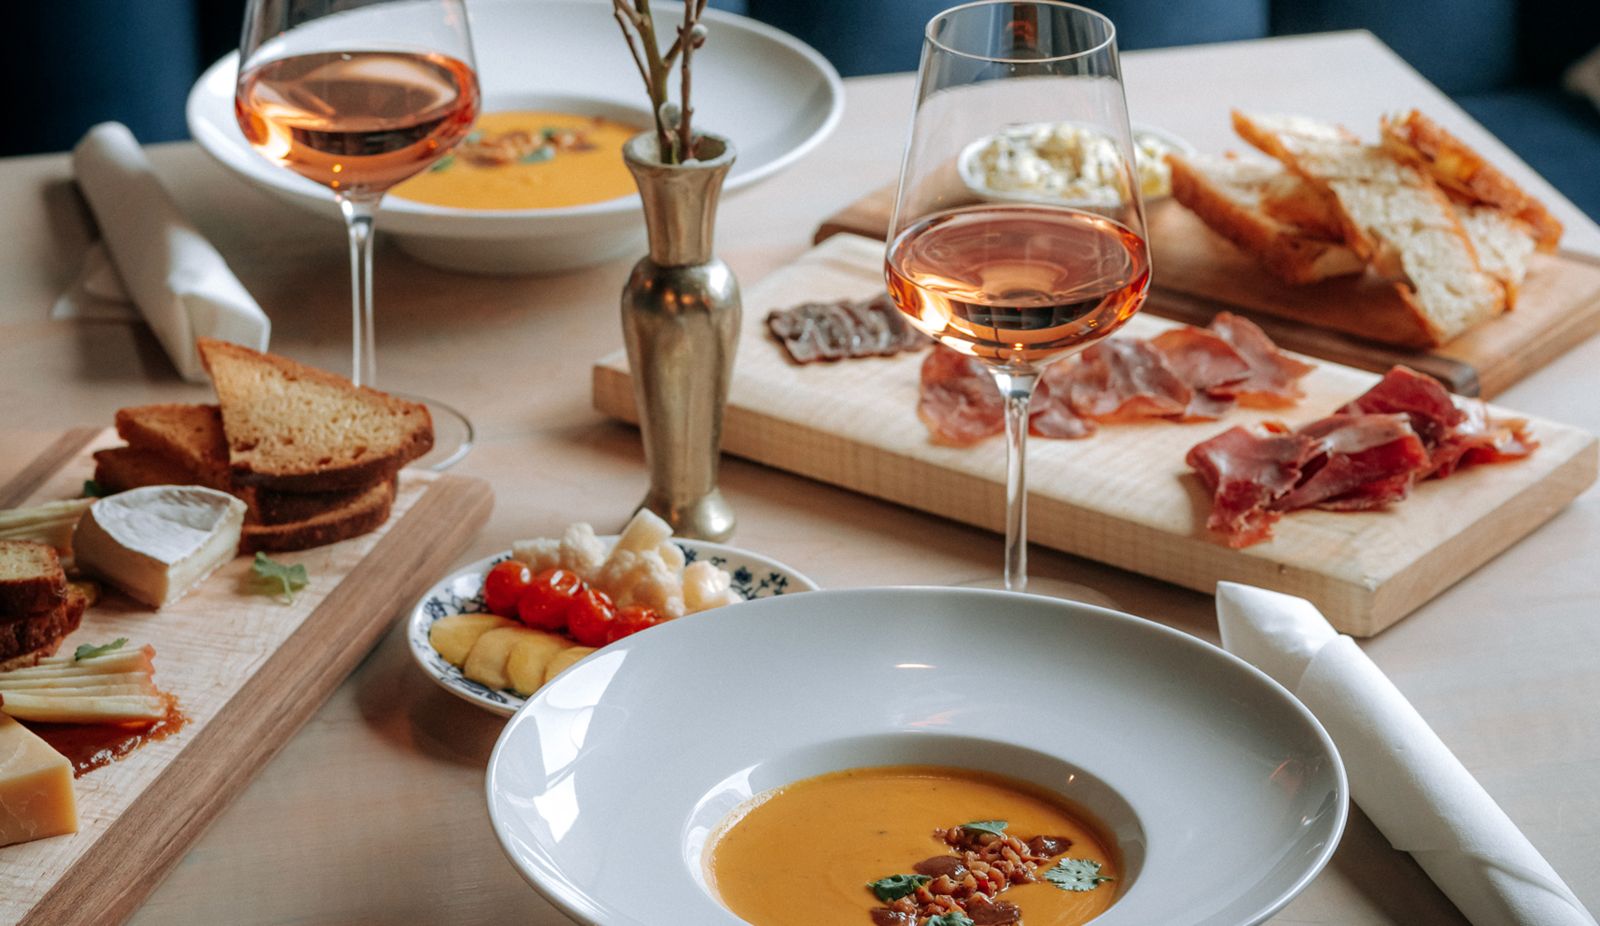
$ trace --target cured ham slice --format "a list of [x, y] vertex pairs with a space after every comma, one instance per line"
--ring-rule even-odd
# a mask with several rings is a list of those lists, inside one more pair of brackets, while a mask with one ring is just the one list
[[1150, 341], [1151, 346], [1159, 352], [1166, 364], [1193, 392], [1189, 405], [1180, 417], [1186, 421], [1218, 419], [1234, 403], [1230, 397], [1211, 394], [1213, 390], [1242, 381], [1250, 375], [1251, 368], [1242, 356], [1221, 337], [1210, 331], [1189, 326], [1182, 326], [1168, 330]]
[[1296, 432], [1317, 441], [1317, 455], [1305, 469], [1309, 474], [1289, 492], [1270, 503], [1272, 508], [1279, 511], [1328, 506], [1340, 510], [1380, 508], [1405, 498], [1416, 475], [1427, 468], [1430, 456], [1404, 415], [1374, 415], [1336, 415], [1314, 422]]
[[1030, 405], [1029, 431], [1031, 435], [1046, 438], [1079, 439], [1091, 436], [1097, 429], [1096, 422], [1081, 416], [1072, 409], [1069, 402], [1071, 381], [1078, 365], [1066, 362], [1058, 362], [1047, 367], [1041, 377]]
[[1068, 405], [1079, 416], [1106, 422], [1182, 416], [1189, 406], [1194, 392], [1165, 363], [1161, 353], [1147, 342], [1130, 338], [1113, 338], [1093, 345], [1084, 352], [1068, 380]]
[[1004, 430], [1004, 401], [990, 374], [978, 360], [937, 343], [924, 360], [921, 369], [921, 386], [917, 414], [927, 427], [933, 443], [953, 446], [968, 446]]
[[1208, 526], [1236, 549], [1270, 538], [1271, 526], [1281, 513], [1310, 507], [1342, 511], [1381, 509], [1403, 500], [1417, 480], [1445, 477], [1464, 465], [1514, 459], [1528, 455], [1537, 447], [1523, 420], [1492, 420], [1482, 402], [1455, 400], [1435, 381], [1403, 367], [1394, 368], [1370, 390], [1331, 415], [1290, 432], [1283, 425], [1269, 425], [1259, 433], [1236, 427], [1192, 448], [1186, 460], [1214, 496]]
[[1213, 495], [1213, 504], [1206, 527], [1223, 536], [1230, 547], [1239, 548], [1269, 539], [1272, 525], [1281, 515], [1271, 507], [1272, 503], [1291, 492], [1300, 480], [1305, 466], [1318, 452], [1319, 441], [1309, 436], [1274, 429], [1261, 434], [1236, 426], [1192, 448], [1185, 459]]
[[1305, 395], [1298, 386], [1298, 380], [1310, 372], [1314, 367], [1284, 354], [1258, 326], [1243, 317], [1225, 312], [1217, 314], [1208, 328], [1227, 343], [1249, 365], [1249, 373], [1244, 378], [1215, 387], [1209, 391], [1213, 396], [1234, 398], [1241, 406], [1267, 408], [1286, 407], [1294, 404]]

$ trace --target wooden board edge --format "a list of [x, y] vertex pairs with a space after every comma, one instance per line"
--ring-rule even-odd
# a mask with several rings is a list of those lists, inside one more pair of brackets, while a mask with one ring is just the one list
[[31, 461], [0, 489], [0, 508], [9, 508], [19, 506], [35, 493], [52, 475], [77, 456], [106, 429], [98, 427], [77, 427], [64, 432], [43, 451]]
[[1367, 637], [1378, 634], [1527, 537], [1573, 502], [1600, 476], [1600, 440], [1591, 435], [1587, 442], [1546, 476], [1526, 487], [1474, 525], [1483, 528], [1469, 536], [1465, 530], [1434, 548], [1380, 589], [1372, 612], [1359, 630], [1344, 631], [1354, 636]]
[[[1516, 362], [1498, 364], [1479, 371], [1483, 398], [1492, 398], [1554, 361], [1579, 344], [1600, 332], [1600, 288], [1586, 294], [1574, 304], [1587, 303], [1598, 308], [1586, 312], [1568, 311], [1554, 324], [1547, 326], [1537, 336], [1526, 342], [1516, 355]], [[1441, 350], [1447, 354], [1451, 346], [1447, 343]]]
[[[18, 924], [24, 926], [74, 922], [108, 926], [125, 922], [164, 879], [212, 821], [303, 726], [389, 629], [395, 616], [451, 565], [487, 521], [494, 500], [487, 484], [475, 478], [447, 475], [439, 477], [337, 586], [178, 755], [73, 866], [71, 882], [60, 880]], [[140, 804], [171, 809], [187, 791], [203, 795], [181, 819], [160, 814], [146, 820], [131, 812]], [[262, 710], [273, 722], [249, 739], [239, 736], [235, 718], [253, 709]], [[400, 560], [396, 555], [417, 534], [427, 542], [408, 544], [414, 553]], [[140, 867], [138, 878], [120, 877], [118, 871], [131, 863]], [[282, 666], [315, 665], [312, 675], [285, 671]], [[334, 628], [349, 629], [331, 642], [323, 631]], [[113, 895], [104, 892], [121, 881], [125, 886]], [[350, 615], [365, 615], [352, 626]]]

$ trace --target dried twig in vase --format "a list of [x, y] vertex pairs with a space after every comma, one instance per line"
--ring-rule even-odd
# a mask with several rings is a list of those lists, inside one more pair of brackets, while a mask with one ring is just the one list
[[[707, 0], [686, 0], [683, 21], [676, 28], [676, 38], [665, 53], [661, 52], [649, 0], [620, 0], [613, 0], [613, 14], [622, 32], [651, 101], [661, 161], [666, 164], [679, 164], [695, 158], [698, 140], [691, 127], [691, 62], [693, 52], [705, 44], [708, 29], [700, 22]], [[669, 97], [669, 84], [672, 68], [681, 62], [680, 103], [673, 103]]]

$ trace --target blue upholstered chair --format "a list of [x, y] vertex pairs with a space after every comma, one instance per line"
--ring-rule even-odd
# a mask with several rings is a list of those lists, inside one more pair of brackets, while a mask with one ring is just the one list
[[[1134, 49], [1351, 28], [1370, 29], [1507, 143], [1589, 215], [1600, 220], [1600, 115], [1591, 104], [1563, 93], [1557, 85], [1562, 69], [1600, 43], [1600, 2], [1558, 0], [1080, 0], [1117, 21], [1122, 48]], [[0, 138], [0, 154], [60, 150], [71, 145], [90, 123], [112, 117], [128, 123], [143, 140], [183, 138], [183, 99], [200, 69], [235, 45], [244, 0], [140, 0], [139, 4], [98, 0], [53, 0], [14, 5], [7, 39], [15, 48], [0, 49], [0, 79], [28, 91], [14, 96], [22, 112], [8, 124], [27, 128]], [[825, 53], [845, 76], [908, 70], [916, 67], [922, 23], [955, 0], [711, 0], [712, 5], [757, 17], [799, 36]]]

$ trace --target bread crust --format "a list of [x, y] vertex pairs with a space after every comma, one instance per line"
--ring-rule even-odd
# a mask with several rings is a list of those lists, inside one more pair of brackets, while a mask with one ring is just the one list
[[246, 525], [241, 535], [240, 552], [247, 554], [257, 552], [289, 552], [321, 546], [368, 533], [385, 523], [391, 512], [397, 489], [396, 481], [390, 480], [370, 487], [349, 505], [303, 520], [270, 525], [260, 524]]
[[80, 590], [70, 587], [55, 607], [48, 611], [16, 619], [0, 622], [0, 671], [32, 665], [42, 658], [54, 655], [63, 639], [77, 629], [88, 604], [87, 596]]
[[68, 595], [68, 586], [57, 552], [48, 545], [25, 540], [0, 540], [0, 563], [8, 567], [5, 579], [0, 577], [0, 623], [36, 615], [57, 608]]

